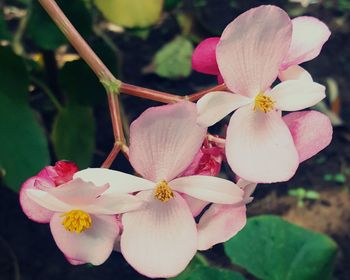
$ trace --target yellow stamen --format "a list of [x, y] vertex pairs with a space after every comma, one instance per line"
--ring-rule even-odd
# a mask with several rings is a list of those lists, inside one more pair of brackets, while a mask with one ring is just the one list
[[167, 182], [168, 181], [162, 180], [156, 186], [154, 193], [154, 197], [158, 199], [163, 202], [166, 202], [172, 198], [174, 198], [174, 194], [172, 190], [170, 188]]
[[72, 210], [70, 211], [65, 213], [60, 216], [61, 217], [65, 217], [62, 223], [62, 224], [67, 231], [71, 232], [75, 232], [79, 234], [92, 226], [92, 220], [89, 214], [81, 210]]
[[263, 112], [266, 113], [270, 111], [274, 108], [275, 101], [273, 101], [271, 97], [266, 95], [262, 92], [255, 97], [254, 111], [256, 111], [258, 109]]

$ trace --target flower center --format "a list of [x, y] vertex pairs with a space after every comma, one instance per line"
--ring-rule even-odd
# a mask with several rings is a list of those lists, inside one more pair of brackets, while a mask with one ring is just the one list
[[257, 109], [265, 113], [269, 112], [270, 111], [274, 108], [275, 101], [273, 101], [271, 97], [268, 96], [261, 92], [255, 97], [254, 110], [255, 112]]
[[92, 226], [92, 220], [89, 214], [81, 210], [72, 210], [70, 211], [65, 213], [60, 216], [61, 217], [65, 217], [62, 223], [62, 224], [67, 231], [71, 232], [75, 232], [79, 234]]
[[161, 180], [156, 186], [154, 193], [154, 197], [161, 201], [162, 202], [166, 202], [171, 199], [174, 198], [174, 194], [172, 190], [170, 188], [166, 180]]

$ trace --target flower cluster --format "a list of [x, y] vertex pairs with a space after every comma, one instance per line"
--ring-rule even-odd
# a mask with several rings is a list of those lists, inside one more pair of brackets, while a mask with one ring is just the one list
[[[293, 176], [299, 164], [317, 153], [330, 143], [332, 135], [332, 127], [327, 117], [316, 111], [297, 112], [282, 116], [281, 111], [293, 111], [310, 107], [324, 98], [324, 87], [312, 80], [311, 75], [301, 68], [298, 64], [316, 57], [330, 34], [328, 28], [315, 18], [303, 17], [291, 20], [283, 10], [274, 6], [260, 6], [241, 15], [228, 25], [221, 37], [208, 39], [198, 46], [193, 56], [193, 67], [202, 73], [214, 74], [225, 83], [230, 92], [211, 92], [200, 99], [197, 104], [186, 101], [148, 109], [130, 125], [129, 161], [139, 176], [102, 168], [91, 168], [79, 171], [74, 163], [61, 161], [46, 168], [23, 184], [20, 194], [20, 200], [24, 213], [33, 221], [50, 224], [51, 232], [58, 247], [72, 264], [92, 263], [98, 265], [104, 262], [114, 249], [119, 250], [130, 265], [147, 277], [172, 277], [184, 270], [198, 250], [206, 250], [216, 244], [227, 241], [243, 228], [246, 222], [246, 204], [252, 201], [251, 195], [258, 184], [285, 181]], [[207, 135], [207, 128], [234, 111], [227, 130], [226, 139]], [[222, 161], [226, 160], [239, 179], [236, 183], [216, 176], [220, 173]], [[282, 82], [272, 87], [278, 76]]]

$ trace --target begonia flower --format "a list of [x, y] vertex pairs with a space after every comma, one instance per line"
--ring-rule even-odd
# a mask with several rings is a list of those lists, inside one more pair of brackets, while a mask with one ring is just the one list
[[[22, 202], [23, 209], [28, 209], [24, 204], [31, 200], [41, 207], [52, 213], [49, 220], [51, 232], [57, 245], [66, 257], [69, 262], [74, 265], [86, 263], [90, 263], [94, 265], [100, 265], [108, 258], [113, 249], [115, 240], [119, 233], [119, 228], [117, 219], [115, 215], [136, 209], [143, 206], [143, 202], [135, 196], [127, 194], [114, 194], [108, 193], [109, 185], [97, 186], [90, 182], [86, 182], [80, 179], [75, 179], [56, 187], [46, 186], [46, 179], [40, 179], [35, 182], [37, 189], [26, 189], [25, 191], [28, 198]], [[29, 218], [36, 220], [36, 214], [41, 218], [43, 214], [39, 211], [37, 214], [32, 208]]]
[[28, 197], [26, 193], [27, 190], [32, 189], [47, 190], [58, 186], [71, 180], [72, 180], [74, 173], [78, 171], [78, 167], [74, 162], [66, 161], [59, 161], [53, 166], [48, 166], [41, 170], [37, 175], [32, 177], [25, 181], [20, 190], [19, 198], [20, 200], [20, 204], [24, 213], [32, 220], [36, 222], [43, 223], [48, 223], [53, 215], [53, 212], [42, 207]]
[[[292, 22], [292, 38], [288, 53], [280, 65], [279, 74], [279, 78], [282, 80], [287, 80], [293, 78], [297, 72], [304, 73], [305, 76], [309, 74], [301, 67], [298, 65], [300, 64], [313, 59], [318, 56], [324, 44], [329, 38], [331, 33], [326, 24], [316, 18], [308, 16], [301, 16], [293, 19]], [[224, 82], [217, 63], [216, 52], [216, 48], [220, 40], [220, 37], [213, 37], [203, 40], [195, 49], [192, 56], [192, 68], [197, 71], [205, 74], [216, 75], [219, 83]], [[286, 72], [287, 68], [290, 71]]]
[[121, 251], [126, 260], [139, 272], [149, 277], [173, 277], [184, 270], [197, 251], [198, 233], [195, 220], [188, 205], [181, 195], [185, 194], [204, 201], [220, 204], [236, 204], [242, 202], [244, 193], [237, 185], [230, 181], [216, 177], [199, 175], [176, 177], [187, 168], [200, 148], [206, 135], [206, 129], [196, 124], [197, 115], [195, 104], [188, 102], [181, 102], [176, 104], [162, 106], [146, 110], [140, 117], [131, 124], [130, 131], [130, 142], [129, 155], [132, 166], [143, 178], [138, 177], [112, 170], [102, 169], [89, 169], [76, 173], [74, 177], [93, 182], [98, 185], [109, 183], [114, 193], [132, 193], [137, 192], [136, 197], [145, 201], [146, 205], [143, 209], [123, 214], [122, 218], [123, 230], [120, 240]]
[[199, 100], [197, 104], [199, 125], [208, 126], [212, 125], [231, 112], [236, 110], [232, 116], [227, 131], [226, 148], [226, 157], [231, 168], [240, 177], [252, 182], [270, 183], [289, 180], [294, 174], [299, 164], [298, 156], [291, 133], [281, 117], [281, 111], [294, 111], [303, 109], [314, 105], [325, 97], [325, 87], [310, 80], [291, 80], [285, 81], [270, 89], [278, 75], [280, 68], [288, 53], [292, 38], [292, 24], [287, 14], [279, 8], [274, 6], [260, 6], [241, 15], [225, 28], [216, 50], [218, 65], [227, 87], [233, 92], [213, 92], [206, 95]]
[[258, 184], [247, 181], [243, 179], [239, 179], [237, 184], [244, 192], [243, 202], [231, 205], [219, 204], [213, 203], [201, 217], [197, 226], [198, 232], [198, 250], [206, 250], [219, 243], [225, 242], [237, 234], [246, 224], [246, 204], [250, 203], [253, 199], [251, 196]]
[[217, 176], [220, 172], [222, 161], [224, 157], [224, 146], [219, 146], [216, 142], [211, 141], [206, 138], [203, 143], [202, 146], [195, 156], [192, 162], [180, 176], [200, 175]]

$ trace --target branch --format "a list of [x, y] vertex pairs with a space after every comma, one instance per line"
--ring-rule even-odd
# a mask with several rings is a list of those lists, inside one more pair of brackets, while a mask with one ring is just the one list
[[141, 87], [128, 84], [123, 82], [120, 87], [121, 92], [129, 95], [147, 99], [164, 103], [174, 103], [185, 99], [183, 96], [176, 95], [164, 92], [154, 90]]
[[216, 91], [226, 91], [228, 90], [225, 84], [222, 84], [215, 86], [198, 92], [193, 94], [189, 95], [187, 99], [188, 100], [192, 102], [196, 101], [208, 93]]
[[[47, 12], [56, 24], [79, 54], [94, 72], [105, 87], [108, 97], [109, 108], [110, 112], [113, 130], [115, 141], [125, 142], [124, 134], [122, 129], [118, 95], [121, 82], [114, 77], [114, 76], [90, 47], [74, 27], [59, 7], [54, 0], [37, 0]], [[118, 154], [119, 150], [116, 150], [114, 158]]]

